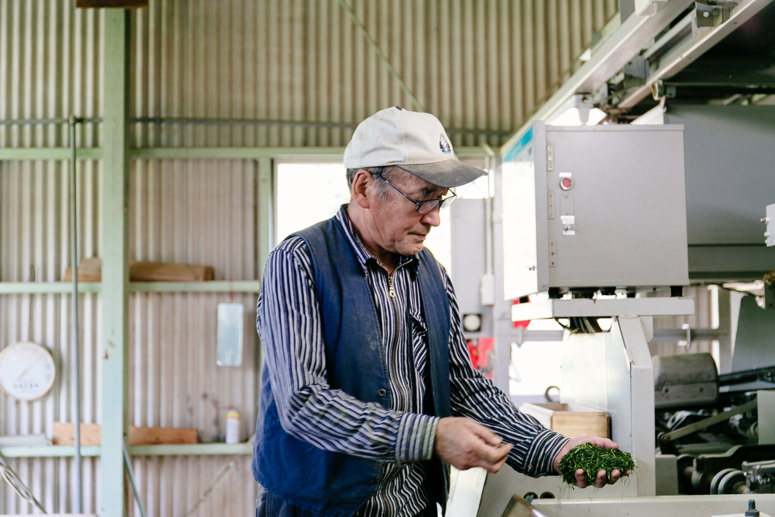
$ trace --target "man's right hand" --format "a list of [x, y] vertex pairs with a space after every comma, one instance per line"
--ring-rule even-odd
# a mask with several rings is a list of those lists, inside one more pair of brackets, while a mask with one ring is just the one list
[[475, 467], [481, 467], [492, 473], [497, 472], [505, 462], [512, 445], [503, 442], [502, 438], [498, 436], [486, 427], [468, 418], [460, 417], [446, 417], [439, 420], [436, 431], [434, 450], [440, 458], [460, 470], [465, 470]]

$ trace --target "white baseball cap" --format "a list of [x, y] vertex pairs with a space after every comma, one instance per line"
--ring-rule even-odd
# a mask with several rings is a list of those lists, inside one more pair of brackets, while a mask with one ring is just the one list
[[483, 170], [464, 164], [456, 158], [452, 145], [440, 121], [431, 114], [406, 110], [399, 107], [391, 107], [380, 111], [362, 121], [357, 127], [344, 153], [344, 166], [348, 169], [357, 169], [374, 167], [397, 166], [434, 185], [450, 188], [468, 183], [485, 174]]

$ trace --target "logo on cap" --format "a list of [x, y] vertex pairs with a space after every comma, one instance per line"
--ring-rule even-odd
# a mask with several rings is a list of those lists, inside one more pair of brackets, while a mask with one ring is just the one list
[[439, 145], [440, 149], [443, 154], [448, 154], [452, 152], [452, 147], [451, 143], [445, 134], [441, 132], [440, 136]]

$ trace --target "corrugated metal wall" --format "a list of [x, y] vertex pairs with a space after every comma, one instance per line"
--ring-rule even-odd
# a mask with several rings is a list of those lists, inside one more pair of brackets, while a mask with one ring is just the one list
[[[354, 124], [378, 108], [396, 104], [433, 111], [448, 126], [455, 145], [500, 144], [578, 65], [574, 60], [616, 11], [617, 0], [384, 0], [194, 1], [150, 0], [149, 8], [131, 11], [130, 89], [132, 126], [131, 147], [256, 146], [343, 146]], [[242, 412], [243, 439], [253, 430], [258, 355], [252, 321], [254, 294], [135, 293], [130, 296], [130, 416], [132, 425], [198, 427], [202, 440], [222, 440], [226, 408], [233, 404]], [[89, 119], [101, 118], [103, 24], [101, 10], [75, 10], [71, 0], [0, 0], [0, 148], [40, 148], [68, 146], [67, 126], [60, 122], [72, 114]], [[213, 264], [217, 279], [254, 279], [258, 276], [256, 169], [252, 160], [136, 160], [131, 164], [131, 259]], [[51, 161], [0, 162], [0, 281], [58, 281], [69, 261], [66, 163]], [[25, 338], [47, 345], [58, 358], [61, 376], [52, 395], [29, 405], [0, 396], [0, 434], [50, 433], [52, 421], [71, 419], [69, 295], [0, 295], [0, 347]], [[233, 466], [195, 515], [250, 515], [255, 494], [248, 457], [135, 457], [132, 462], [149, 516], [181, 515], [191, 509], [222, 467]], [[15, 459], [10, 462], [49, 511], [72, 511], [72, 459]], [[83, 294], [81, 298], [84, 421], [100, 422], [98, 350], [102, 309], [99, 294]], [[100, 166], [98, 161], [79, 161], [79, 246], [83, 257], [100, 256]], [[215, 366], [215, 306], [224, 300], [242, 303], [246, 309], [244, 366], [225, 370]], [[84, 511], [95, 511], [99, 504], [99, 459], [84, 460]], [[0, 513], [31, 512], [6, 486], [0, 489]], [[99, 124], [91, 121], [78, 128], [79, 146], [100, 146]], [[405, 93], [389, 70], [388, 61], [408, 87]], [[33, 125], [9, 125], [8, 121], [49, 119]], [[374, 39], [385, 59], [370, 45], [359, 25]]]
[[[226, 413], [231, 406], [241, 413], [241, 437], [244, 441], [251, 435], [257, 414], [258, 342], [254, 328], [255, 294], [227, 293], [135, 293], [130, 298], [130, 426], [198, 428], [201, 442], [224, 442]], [[257, 279], [258, 269], [256, 228], [257, 170], [255, 162], [238, 160], [141, 160], [132, 163], [130, 182], [130, 257], [134, 260], [193, 263], [213, 266], [216, 280]], [[248, 515], [254, 506], [256, 486], [250, 473], [250, 457], [135, 457], [132, 462], [140, 484], [141, 496], [149, 516], [183, 515], [194, 507], [202, 493], [217, 481], [222, 481], [193, 515]], [[242, 303], [245, 313], [243, 359], [240, 367], [216, 367], [216, 305], [224, 303]], [[215, 477], [221, 468], [230, 465], [233, 460], [234, 466], [223, 479]]]
[[[15, 401], [4, 394], [0, 395], [0, 435], [47, 435], [50, 439], [53, 421], [73, 421], [73, 386], [71, 370], [73, 349], [70, 331], [71, 310], [70, 295], [54, 294], [27, 295], [0, 295], [0, 341], [3, 347], [18, 341], [32, 341], [45, 346], [52, 352], [57, 363], [57, 377], [54, 388], [50, 394], [37, 401], [27, 403]], [[82, 422], [100, 422], [100, 372], [97, 358], [100, 338], [99, 328], [101, 305], [97, 294], [83, 294], [79, 298], [81, 336], [80, 340], [81, 378], [83, 389], [81, 394]], [[10, 464], [49, 512], [72, 508], [73, 488], [68, 481], [75, 477], [75, 460], [62, 458], [10, 459]], [[30, 513], [32, 508], [18, 498], [8, 485], [3, 482], [0, 486], [0, 513]], [[84, 458], [82, 473], [85, 487], [99, 487], [99, 460], [91, 458]], [[95, 509], [98, 492], [90, 489], [84, 492], [84, 509]], [[9, 242], [3, 236], [2, 243]], [[0, 202], [5, 202], [7, 198], [3, 197]]]
[[[450, 129], [502, 131], [507, 137], [575, 69], [574, 61], [616, 11], [617, 0], [518, 0], [385, 0], [349, 0], [347, 9], [337, 1], [290, 0], [282, 2], [246, 0], [222, 2], [151, 2], [150, 9], [133, 12], [132, 65], [135, 72], [132, 114], [138, 118], [232, 118], [271, 121], [353, 124], [380, 108], [396, 104], [434, 112]], [[259, 146], [298, 145], [345, 146], [351, 131], [287, 125], [252, 126], [196, 125], [182, 129], [171, 125], [141, 124], [134, 133], [137, 145], [255, 145]], [[477, 135], [451, 135], [456, 145], [478, 145], [484, 137]], [[352, 18], [348, 9], [373, 39], [387, 60], [382, 60]], [[412, 93], [408, 95], [389, 71], [389, 62]], [[488, 143], [497, 145], [504, 139], [492, 135]]]
[[[576, 58], [617, 10], [617, 0], [384, 0], [350, 0], [348, 7], [385, 56], [382, 60], [348, 12], [337, 0], [261, 0], [195, 1], [151, 0], [148, 8], [131, 11], [131, 116], [136, 119], [163, 118], [236, 119], [285, 123], [257, 125], [135, 123], [132, 146], [248, 145], [252, 146], [345, 145], [350, 129], [313, 127], [317, 123], [353, 124], [377, 109], [391, 105], [415, 106], [388, 69], [391, 64], [423, 109], [435, 113], [450, 129], [502, 131], [506, 137], [577, 68]], [[5, 66], [0, 67], [0, 120], [63, 119], [72, 114], [90, 119], [99, 117], [101, 100], [100, 43], [104, 37], [99, 9], [72, 9], [73, 2], [62, 0], [0, 0], [0, 55]], [[66, 128], [51, 124], [33, 127], [0, 127], [1, 147], [35, 147], [67, 144]], [[98, 125], [88, 124], [84, 131], [84, 145], [98, 145]], [[456, 145], [477, 145], [483, 136], [452, 134]], [[491, 136], [488, 143], [498, 145], [504, 137]]]

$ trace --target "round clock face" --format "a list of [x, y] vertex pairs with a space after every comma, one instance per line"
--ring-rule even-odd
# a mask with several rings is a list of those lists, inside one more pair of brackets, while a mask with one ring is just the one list
[[45, 347], [29, 342], [19, 342], [0, 350], [0, 388], [9, 395], [19, 400], [30, 401], [40, 398], [48, 392], [53, 385], [56, 373], [56, 366], [53, 356]]

